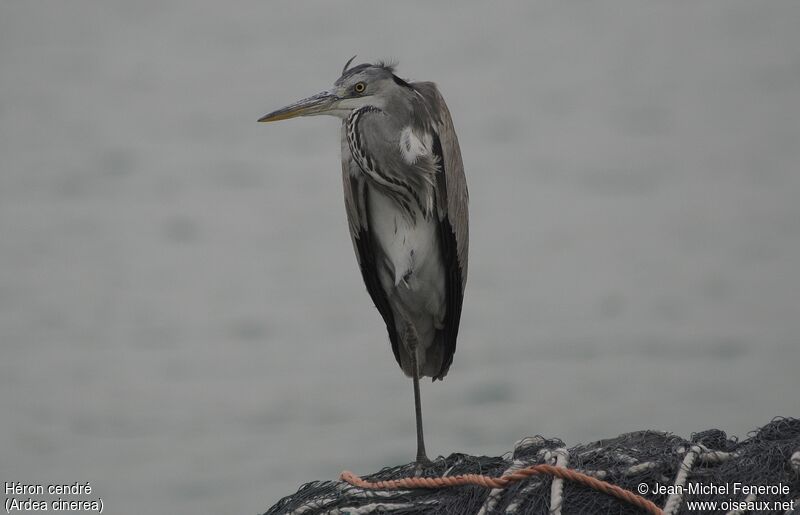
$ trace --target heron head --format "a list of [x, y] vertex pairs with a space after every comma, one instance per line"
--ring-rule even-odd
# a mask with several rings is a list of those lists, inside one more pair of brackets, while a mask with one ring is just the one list
[[345, 118], [354, 110], [367, 105], [383, 108], [395, 96], [410, 88], [409, 84], [395, 75], [393, 65], [380, 62], [373, 64], [366, 63], [351, 67], [349, 66], [355, 56], [345, 64], [342, 74], [330, 89], [298, 101], [267, 114], [257, 121], [262, 122], [278, 121], [301, 116], [330, 115]]

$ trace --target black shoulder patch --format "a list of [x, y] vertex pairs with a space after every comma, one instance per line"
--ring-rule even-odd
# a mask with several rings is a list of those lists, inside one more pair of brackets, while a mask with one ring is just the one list
[[393, 81], [400, 86], [412, 89], [411, 85], [407, 82], [404, 80], [393, 74], [392, 75]]

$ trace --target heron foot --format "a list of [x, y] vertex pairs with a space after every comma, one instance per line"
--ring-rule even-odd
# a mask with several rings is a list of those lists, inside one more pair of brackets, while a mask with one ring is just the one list
[[414, 467], [414, 477], [421, 477], [425, 471], [433, 467], [434, 463], [425, 455], [417, 456]]

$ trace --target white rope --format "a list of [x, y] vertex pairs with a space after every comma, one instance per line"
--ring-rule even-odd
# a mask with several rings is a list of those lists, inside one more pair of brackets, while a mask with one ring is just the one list
[[640, 473], [658, 467], [659, 463], [651, 461], [643, 462], [636, 465], [631, 466], [624, 471], [624, 476], [631, 476], [636, 475]]
[[335, 503], [341, 499], [334, 497], [324, 497], [316, 500], [310, 501], [289, 513], [289, 515], [300, 515], [311, 512], [315, 512], [320, 509], [325, 508], [330, 505]]
[[344, 507], [330, 510], [321, 515], [363, 515], [377, 512], [382, 513], [397, 511], [407, 509], [416, 509], [420, 507], [420, 505], [431, 505], [436, 503], [432, 501], [424, 501], [426, 502], [388, 504], [374, 503], [358, 507]]
[[674, 493], [670, 495], [663, 509], [664, 515], [673, 515], [677, 513], [680, 507], [683, 497], [683, 488], [687, 480], [697, 458], [701, 451], [700, 445], [693, 445], [684, 458], [679, 468], [674, 484], [675, 488], [673, 489]]
[[721, 463], [740, 456], [738, 452], [729, 452], [713, 450], [710, 450], [702, 444], [695, 445], [700, 448], [702, 451], [698, 458], [704, 463]]
[[[792, 469], [798, 474], [800, 474], [800, 450], [796, 450], [791, 456], [789, 460], [789, 463]], [[800, 497], [796, 498], [793, 504], [794, 508], [792, 509], [786, 510], [785, 515], [791, 515], [796, 512], [800, 505]]]
[[[513, 515], [519, 510], [521, 502], [528, 497], [529, 493], [540, 486], [544, 480], [542, 476], [536, 476], [529, 479], [524, 487], [517, 491], [516, 496], [506, 507], [505, 513], [509, 515]], [[515, 455], [521, 449], [526, 449], [534, 445], [541, 445], [547, 442], [544, 438], [538, 436], [536, 437], [526, 437], [519, 441], [515, 445]], [[540, 449], [537, 454], [537, 459], [547, 463], [552, 452], [548, 449]]]
[[338, 490], [349, 497], [360, 499], [384, 498], [389, 499], [410, 494], [410, 490], [388, 490], [384, 491], [380, 490], [374, 490], [359, 488], [345, 483], [337, 484], [337, 490]]
[[531, 447], [536, 446], [540, 446], [546, 443], [546, 441], [543, 437], [539, 436], [532, 437], [525, 437], [517, 441], [514, 445], [514, 456], [516, 457], [517, 454]]
[[[493, 511], [505, 489], [503, 488], [496, 488], [491, 490], [487, 498], [476, 515], [485, 515]], [[501, 475], [502, 476], [509, 474], [526, 467], [528, 464], [520, 460], [513, 460], [512, 463]]]
[[617, 460], [626, 464], [631, 465], [635, 464], [639, 461], [637, 459], [631, 456], [621, 452], [614, 452], [614, 456]]
[[576, 471], [589, 476], [594, 477], [598, 479], [603, 480], [608, 476], [608, 471], [600, 469], [594, 470], [587, 469], [583, 469], [575, 468]]
[[527, 485], [517, 491], [516, 497], [512, 500], [506, 508], [505, 513], [509, 515], [516, 514], [519, 509], [521, 504], [528, 496], [529, 492], [539, 487], [543, 481], [542, 476], [534, 476], [527, 481]]
[[792, 454], [789, 460], [790, 465], [794, 471], [800, 474], [800, 449]]
[[[554, 477], [551, 484], [550, 509], [549, 511], [551, 515], [561, 515], [561, 511], [563, 503], [563, 496], [564, 480], [561, 478]], [[554, 466], [562, 468], [566, 468], [569, 460], [569, 453], [567, 449], [563, 447], [549, 452], [548, 461], [554, 461]]]

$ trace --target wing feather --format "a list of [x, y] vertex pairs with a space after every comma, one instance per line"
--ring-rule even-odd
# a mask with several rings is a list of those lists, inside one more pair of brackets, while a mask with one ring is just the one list
[[441, 151], [440, 164], [444, 173], [444, 184], [439, 184], [444, 191], [439, 191], [440, 197], [445, 194], [446, 202], [439, 203], [439, 219], [447, 218], [455, 235], [459, 266], [463, 269], [462, 280], [465, 284], [467, 275], [469, 238], [468, 229], [468, 192], [459, 143], [449, 110], [443, 98], [435, 84], [430, 82], [419, 82], [412, 84], [425, 101], [428, 112], [428, 118], [434, 120], [432, 128], [439, 138]]
[[393, 353], [397, 362], [401, 365], [399, 343], [399, 336], [396, 329], [393, 313], [387, 296], [380, 283], [374, 247], [369, 229], [366, 209], [368, 190], [365, 183], [366, 178], [352, 167], [358, 166], [352, 159], [349, 153], [343, 150], [343, 186], [346, 211], [351, 239], [365, 286], [372, 300], [385, 322]]
[[442, 257], [446, 272], [446, 313], [443, 327], [438, 333], [444, 348], [442, 367], [434, 379], [442, 379], [447, 373], [452, 362], [459, 328], [468, 268], [468, 193], [459, 144], [449, 111], [443, 98], [434, 83], [425, 82], [412, 84], [424, 100], [430, 116], [425, 118], [435, 120], [430, 128], [434, 134], [432, 151], [438, 165], [436, 189], [438, 210], [440, 242]]

